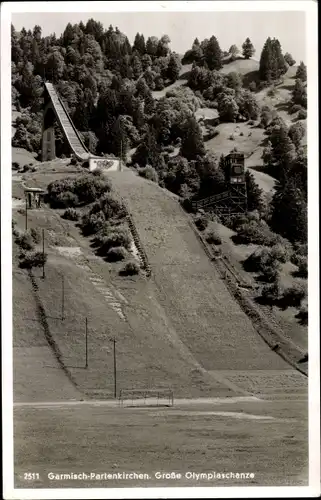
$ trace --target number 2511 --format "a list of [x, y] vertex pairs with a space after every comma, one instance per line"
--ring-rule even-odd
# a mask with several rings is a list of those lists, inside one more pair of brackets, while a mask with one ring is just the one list
[[36, 480], [40, 478], [39, 473], [31, 473], [27, 472], [29, 473], [24, 473], [24, 479], [27, 480]]

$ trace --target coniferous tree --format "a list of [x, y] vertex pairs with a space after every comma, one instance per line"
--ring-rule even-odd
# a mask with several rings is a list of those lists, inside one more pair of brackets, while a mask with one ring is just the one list
[[202, 60], [203, 54], [198, 38], [196, 38], [193, 43], [192, 48], [192, 61], [194, 61], [198, 63]]
[[270, 170], [273, 166], [274, 161], [273, 160], [273, 150], [272, 145], [270, 141], [268, 141], [264, 149], [263, 150], [262, 158], [265, 166], [266, 167]]
[[19, 40], [18, 34], [15, 29], [13, 25], [11, 23], [11, 57], [13, 62], [17, 65], [22, 60], [23, 56], [23, 52], [20, 45]]
[[247, 170], [245, 174], [246, 185], [247, 189], [247, 207], [249, 211], [258, 210], [260, 211], [263, 205], [262, 196], [263, 191], [259, 187], [256, 182], [253, 174]]
[[259, 69], [260, 79], [263, 80], [271, 81], [272, 77], [272, 70], [271, 66], [272, 56], [271, 41], [270, 36], [266, 41], [263, 47], [261, 54], [260, 61], [260, 65]]
[[274, 231], [289, 239], [292, 242], [307, 242], [307, 204], [301, 191], [295, 184], [295, 179], [288, 179], [287, 183], [278, 185], [272, 200], [272, 207], [271, 226]]
[[144, 111], [145, 115], [151, 115], [154, 113], [155, 109], [155, 102], [152, 96], [150, 89], [149, 88], [146, 94], [145, 93], [144, 104]]
[[186, 51], [182, 59], [182, 64], [187, 64], [194, 63], [194, 62], [198, 64], [202, 61], [204, 54], [203, 55], [203, 50], [199, 41], [197, 37], [193, 43], [192, 47], [193, 48]]
[[134, 43], [133, 46], [133, 51], [136, 50], [139, 54], [144, 55], [146, 51], [145, 40], [144, 35], [142, 34], [137, 33], [135, 37]]
[[156, 56], [158, 47], [158, 43], [159, 41], [157, 37], [153, 36], [152, 36], [148, 38], [146, 42], [146, 51], [152, 58]]
[[307, 152], [301, 149], [298, 149], [297, 154], [291, 166], [290, 175], [291, 179], [293, 179], [295, 184], [300, 190], [306, 202], [307, 202]]
[[81, 102], [77, 107], [74, 115], [73, 118], [74, 123], [76, 128], [80, 131], [88, 131], [89, 129], [89, 118], [87, 108], [84, 104], [84, 102]]
[[135, 55], [133, 56], [132, 57], [131, 64], [133, 73], [133, 77], [137, 80], [141, 75], [143, 73], [143, 69], [141, 61], [139, 57]]
[[126, 156], [128, 151], [130, 147], [130, 141], [126, 129], [124, 118], [121, 114], [114, 122], [110, 133], [111, 139], [111, 152], [115, 154], [118, 157], [124, 162], [126, 162]]
[[278, 79], [282, 75], [287, 71], [287, 66], [286, 62], [282, 53], [280, 42], [276, 39], [272, 39], [269, 37], [266, 41], [263, 47], [260, 60], [260, 65], [259, 72], [261, 80], [270, 81]]
[[218, 167], [222, 172], [224, 174], [224, 178], [227, 179], [227, 175], [226, 168], [225, 158], [224, 154], [221, 154], [219, 160]]
[[288, 133], [290, 138], [296, 149], [297, 150], [301, 147], [301, 142], [305, 134], [305, 129], [301, 122], [295, 122], [290, 128]]
[[281, 45], [278, 39], [273, 39], [272, 41], [272, 45], [274, 56], [274, 58], [276, 62], [275, 75], [275, 79], [277, 79], [282, 75], [286, 73], [288, 69], [288, 66], [286, 62], [282, 53]]
[[156, 132], [153, 127], [149, 127], [132, 157], [132, 164], [138, 163], [139, 166], [144, 167], [148, 164], [157, 170], [160, 162], [160, 150], [156, 138]]
[[167, 76], [171, 82], [175, 82], [178, 78], [180, 73], [181, 65], [180, 59], [178, 55], [179, 54], [172, 53], [170, 57], [170, 58], [167, 70]]
[[209, 196], [214, 194], [219, 193], [225, 190], [225, 175], [222, 169], [219, 167], [216, 159], [206, 155], [206, 156], [199, 158], [196, 164], [196, 169], [200, 179], [200, 185], [198, 195], [201, 198]]
[[254, 56], [255, 51], [254, 47], [252, 43], [249, 38], [246, 38], [246, 39], [242, 46], [242, 53], [245, 59], [249, 59]]
[[185, 124], [180, 153], [183, 156], [188, 160], [195, 160], [199, 156], [204, 156], [205, 152], [205, 149], [201, 130], [195, 118], [194, 117], [190, 117]]
[[295, 156], [295, 149], [293, 144], [288, 134], [288, 130], [286, 126], [280, 125], [272, 128], [270, 136], [270, 141], [272, 146], [273, 156], [273, 161], [275, 169], [275, 173], [276, 177], [281, 181], [279, 182], [286, 183], [290, 169]]
[[204, 48], [204, 58], [206, 62], [209, 69], [212, 70], [218, 70], [222, 68], [222, 52], [220, 48], [219, 44], [215, 36], [212, 36], [205, 45]]
[[305, 108], [307, 108], [307, 91], [306, 87], [301, 79], [296, 79], [294, 87], [292, 91], [292, 100], [294, 104], [297, 104], [304, 107]]
[[307, 68], [305, 64], [301, 61], [298, 67], [296, 74], [296, 79], [300, 79], [302, 82], [306, 82], [307, 78]]

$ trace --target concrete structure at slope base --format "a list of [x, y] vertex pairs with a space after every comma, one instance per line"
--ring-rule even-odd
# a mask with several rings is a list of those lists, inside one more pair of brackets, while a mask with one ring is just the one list
[[51, 101], [47, 92], [45, 90], [44, 103], [43, 117], [42, 136], [42, 161], [50, 161], [56, 158], [55, 144], [55, 136], [54, 125], [56, 118], [52, 102]]

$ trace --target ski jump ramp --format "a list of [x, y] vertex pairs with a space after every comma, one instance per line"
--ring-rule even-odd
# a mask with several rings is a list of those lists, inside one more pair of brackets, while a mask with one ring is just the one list
[[55, 144], [54, 121], [56, 119], [74, 155], [81, 161], [89, 161], [89, 167], [91, 171], [97, 168], [106, 168], [114, 170], [121, 170], [120, 161], [118, 158], [110, 157], [110, 158], [95, 156], [87, 149], [82, 140], [79, 133], [74, 125], [62, 100], [59, 96], [53, 84], [49, 82], [45, 82], [45, 88], [42, 137], [42, 161], [49, 161], [55, 159]]

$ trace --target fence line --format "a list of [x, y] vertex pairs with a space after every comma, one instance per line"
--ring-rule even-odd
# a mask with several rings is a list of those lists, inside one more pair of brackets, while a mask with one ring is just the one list
[[130, 211], [129, 207], [125, 200], [121, 197], [122, 204], [125, 208], [127, 221], [135, 244], [138, 251], [147, 277], [149, 278], [152, 274], [151, 267], [149, 263], [147, 255], [142, 243], [132, 215]]

